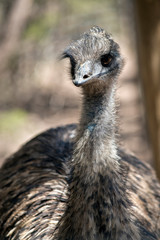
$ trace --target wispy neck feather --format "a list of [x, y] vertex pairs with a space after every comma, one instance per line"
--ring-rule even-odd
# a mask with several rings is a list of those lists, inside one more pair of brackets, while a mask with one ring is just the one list
[[95, 171], [99, 169], [99, 167], [103, 167], [108, 165], [108, 168], [112, 163], [114, 168], [118, 165], [118, 161], [116, 145], [115, 128], [116, 124], [115, 109], [115, 88], [112, 84], [112, 87], [95, 85], [94, 88], [88, 86], [83, 89], [84, 98], [83, 99], [82, 111], [79, 128], [77, 135], [73, 160], [77, 165], [77, 163], [91, 167], [91, 165], [93, 166]]

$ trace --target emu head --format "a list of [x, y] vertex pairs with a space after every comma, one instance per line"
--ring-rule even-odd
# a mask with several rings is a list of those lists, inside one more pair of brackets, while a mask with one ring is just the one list
[[92, 27], [89, 31], [84, 33], [80, 38], [80, 39], [72, 43], [63, 53], [62, 58], [69, 58], [71, 65], [71, 74], [73, 82], [76, 86], [89, 86], [90, 84], [97, 83], [101, 85], [108, 84], [109, 80], [115, 79], [120, 72], [123, 66], [123, 60], [120, 54], [119, 45], [113, 40], [109, 34], [105, 32], [102, 28], [98, 27]]

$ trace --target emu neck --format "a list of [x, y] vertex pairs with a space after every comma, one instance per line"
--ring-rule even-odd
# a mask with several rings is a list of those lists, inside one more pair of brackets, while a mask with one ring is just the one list
[[[82, 108], [82, 112], [80, 122], [80, 129], [85, 131], [87, 127], [93, 123], [94, 125], [95, 123], [95, 129], [93, 128], [94, 131], [98, 126], [103, 127], [107, 127], [107, 128], [112, 136], [112, 138], [114, 133], [115, 117], [115, 88], [108, 87], [104, 85], [105, 86], [95, 86], [95, 89], [89, 89], [89, 86], [83, 89], [83, 95], [84, 95]], [[111, 123], [111, 126], [107, 125]]]
[[105, 86], [95, 86], [95, 88], [91, 89], [88, 87], [83, 89], [84, 98], [83, 99], [82, 111], [79, 128], [76, 141], [74, 161], [76, 166], [80, 164], [81, 165], [91, 168], [93, 166], [94, 169], [91, 169], [93, 172], [98, 171], [100, 167], [111, 167], [115, 168], [118, 162], [115, 136], [115, 127], [116, 123], [115, 116], [115, 86], [110, 87], [103, 85]]

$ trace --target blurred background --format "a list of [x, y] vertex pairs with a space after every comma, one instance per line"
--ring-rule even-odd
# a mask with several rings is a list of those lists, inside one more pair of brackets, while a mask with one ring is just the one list
[[[143, 160], [152, 163], [158, 170], [159, 162], [159, 139], [158, 131], [159, 123], [159, 111], [155, 102], [160, 91], [159, 76], [160, 70], [159, 59], [159, 55], [154, 55], [154, 64], [152, 64], [152, 47], [155, 43], [154, 38], [157, 39], [156, 46], [153, 52], [157, 53], [160, 45], [160, 40], [159, 35], [152, 34], [154, 30], [151, 24], [156, 25], [150, 20], [150, 15], [154, 16], [157, 20], [160, 34], [159, 14], [156, 9], [160, 6], [158, 0], [144, 0], [140, 1], [128, 0], [48, 0], [1, 0], [0, 3], [0, 165], [5, 158], [15, 151], [24, 143], [37, 134], [49, 128], [69, 123], [78, 122], [80, 111], [81, 98], [80, 89], [73, 86], [69, 74], [69, 64], [67, 60], [59, 61], [59, 55], [71, 41], [78, 38], [80, 34], [88, 30], [92, 25], [97, 25], [107, 30], [120, 45], [126, 64], [118, 84], [117, 98], [119, 103], [119, 142], [121, 146], [126, 148], [137, 156]], [[152, 75], [154, 79], [148, 78], [152, 71], [146, 72], [151, 68], [155, 71]], [[160, 96], [158, 102], [160, 108]], [[158, 84], [155, 88], [154, 83]], [[147, 51], [147, 58], [145, 54]]]

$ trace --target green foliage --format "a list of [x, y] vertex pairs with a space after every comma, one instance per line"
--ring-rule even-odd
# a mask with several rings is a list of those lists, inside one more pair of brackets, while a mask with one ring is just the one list
[[74, 13], [79, 13], [77, 14], [82, 13], [86, 13], [91, 12], [92, 7], [93, 5], [89, 4], [92, 2], [94, 4], [95, 0], [91, 0], [87, 1], [83, 0], [79, 1], [70, 0], [66, 0], [67, 3], [70, 7]]
[[34, 3], [39, 4], [40, 4], [44, 5], [46, 2], [46, 0], [34, 0]]
[[50, 30], [54, 28], [54, 27], [58, 21], [59, 18], [57, 13], [54, 12], [54, 14], [49, 13], [44, 15], [45, 16], [40, 16], [35, 19], [29, 23], [27, 28], [26, 29], [24, 33], [24, 38], [36, 41], [39, 41], [45, 38], [48, 34]]
[[[93, 13], [93, 10], [97, 11], [97, 10], [101, 9], [101, 6], [105, 7], [103, 8], [113, 5], [113, 4], [115, 0], [105, 1], [107, 0], [98, 0], [100, 1], [94, 0], [87, 0], [89, 1], [84, 0], [78, 1], [80, 0], [66, 0], [67, 4], [69, 5], [75, 15], [75, 13], [81, 14], [80, 13], [86, 14], [89, 13]], [[107, 12], [107, 9], [106, 10]]]
[[14, 110], [6, 111], [0, 114], [0, 131], [1, 133], [6, 132], [11, 133], [15, 131], [16, 129], [24, 124], [25, 124], [25, 123], [27, 119], [27, 114], [24, 110], [20, 109], [12, 109]]
[[89, 1], [84, 0], [78, 1], [80, 0], [65, 0], [64, 2], [66, 3], [67, 9], [71, 16], [72, 15], [74, 19], [76, 15], [75, 26], [79, 22], [86, 27], [87, 30], [90, 26], [96, 25], [100, 26], [106, 29], [106, 25], [108, 32], [112, 31], [112, 33], [118, 32], [118, 30], [119, 24], [116, 23], [120, 20], [118, 20], [118, 15], [116, 10], [117, 4], [116, 6], [117, 2], [116, 0], [87, 0]]

